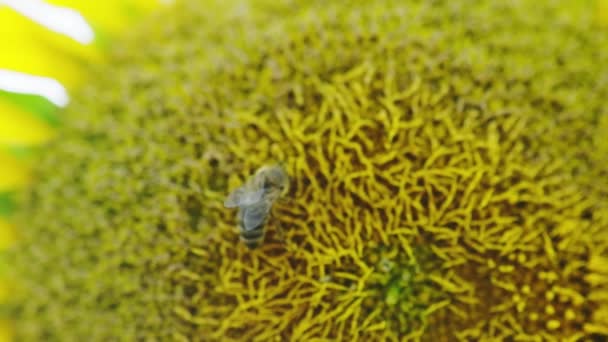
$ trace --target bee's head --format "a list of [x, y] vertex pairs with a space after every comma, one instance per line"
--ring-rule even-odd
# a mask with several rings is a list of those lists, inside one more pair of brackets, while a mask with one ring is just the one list
[[262, 186], [267, 193], [273, 193], [279, 196], [283, 196], [287, 194], [289, 190], [289, 178], [286, 172], [281, 166], [276, 165], [272, 166], [266, 167], [260, 170], [260, 174], [263, 180], [262, 182]]

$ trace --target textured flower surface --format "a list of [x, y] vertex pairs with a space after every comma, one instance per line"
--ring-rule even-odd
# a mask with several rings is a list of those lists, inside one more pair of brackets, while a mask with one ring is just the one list
[[[11, 257], [23, 298], [9, 309], [18, 319], [18, 340], [233, 340], [238, 341], [389, 340], [596, 340], [608, 337], [608, 231], [607, 110], [602, 100], [608, 97], [608, 50], [608, 37], [597, 29], [594, 8], [580, 1], [513, 2], [475, 1], [360, 1], [342, 2], [261, 0], [225, 2], [182, 1], [142, 25], [115, 50], [107, 67], [97, 69], [95, 82], [81, 90], [68, 109], [60, 137], [34, 171], [40, 185], [23, 198], [21, 245]], [[252, 251], [239, 242], [234, 212], [223, 208], [223, 198], [261, 165], [283, 161], [292, 180], [288, 199], [274, 206], [265, 243]]]
[[[5, 250], [14, 244], [18, 230], [10, 221], [10, 215], [14, 208], [14, 194], [31, 182], [29, 169], [43, 145], [53, 138], [55, 127], [60, 123], [56, 111], [68, 101], [66, 89], [70, 92], [84, 82], [90, 63], [101, 63], [103, 50], [110, 40], [128, 28], [128, 23], [159, 5], [157, 1], [147, 0], [109, 1], [98, 2], [19, 0], [0, 0], [0, 85], [0, 313], [0, 342], [12, 341], [11, 325], [5, 314], [4, 303], [14, 295], [5, 270], [9, 267], [4, 256]], [[87, 23], [94, 25], [95, 31]]]

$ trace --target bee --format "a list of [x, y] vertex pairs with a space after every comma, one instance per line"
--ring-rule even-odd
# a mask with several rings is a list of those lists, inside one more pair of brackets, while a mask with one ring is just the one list
[[240, 239], [249, 249], [253, 249], [259, 246], [263, 242], [265, 233], [265, 226], [269, 218], [271, 209], [277, 199], [283, 196], [288, 192], [289, 182], [289, 178], [284, 168], [278, 165], [263, 166], [242, 186], [237, 188], [230, 193], [224, 202], [225, 208], [239, 208], [238, 219]]

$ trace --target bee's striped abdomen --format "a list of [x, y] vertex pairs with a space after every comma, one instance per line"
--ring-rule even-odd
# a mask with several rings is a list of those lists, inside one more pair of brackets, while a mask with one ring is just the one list
[[265, 225], [268, 219], [269, 209], [269, 203], [262, 201], [253, 205], [241, 208], [239, 215], [240, 240], [249, 248], [252, 249], [261, 245], [264, 239], [265, 229]]
[[241, 225], [240, 235], [240, 239], [248, 248], [253, 249], [261, 245], [264, 239], [265, 231], [263, 224], [251, 230], [245, 230]]

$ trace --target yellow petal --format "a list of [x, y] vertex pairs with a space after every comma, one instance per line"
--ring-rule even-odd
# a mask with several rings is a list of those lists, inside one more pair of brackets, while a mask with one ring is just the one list
[[135, 18], [148, 12], [159, 6], [162, 2], [154, 0], [118, 0], [96, 1], [68, 0], [50, 0], [49, 3], [72, 8], [78, 10], [91, 24], [95, 29], [100, 30], [105, 34], [112, 36], [116, 35], [132, 26]]
[[[6, 151], [0, 149], [0, 192], [8, 192], [22, 187], [27, 184], [30, 178], [27, 165], [11, 155]], [[0, 229], [4, 227], [0, 224]], [[0, 246], [1, 244], [1, 235], [0, 237]]]
[[15, 231], [14, 226], [10, 224], [4, 219], [0, 218], [0, 252], [1, 252], [13, 244], [16, 240], [16, 235]]
[[89, 62], [97, 62], [101, 60], [101, 54], [94, 45], [83, 45], [69, 37], [52, 31], [34, 22], [6, 6], [0, 6], [0, 35], [1, 39], [0, 68], [24, 72], [56, 79], [70, 89], [79, 83], [82, 79], [83, 70]]
[[[53, 135], [53, 130], [49, 125], [36, 118], [20, 107], [4, 99], [0, 99], [0, 146], [12, 146], [40, 144], [48, 141]], [[0, 175], [2, 174], [4, 167], [0, 171]]]

